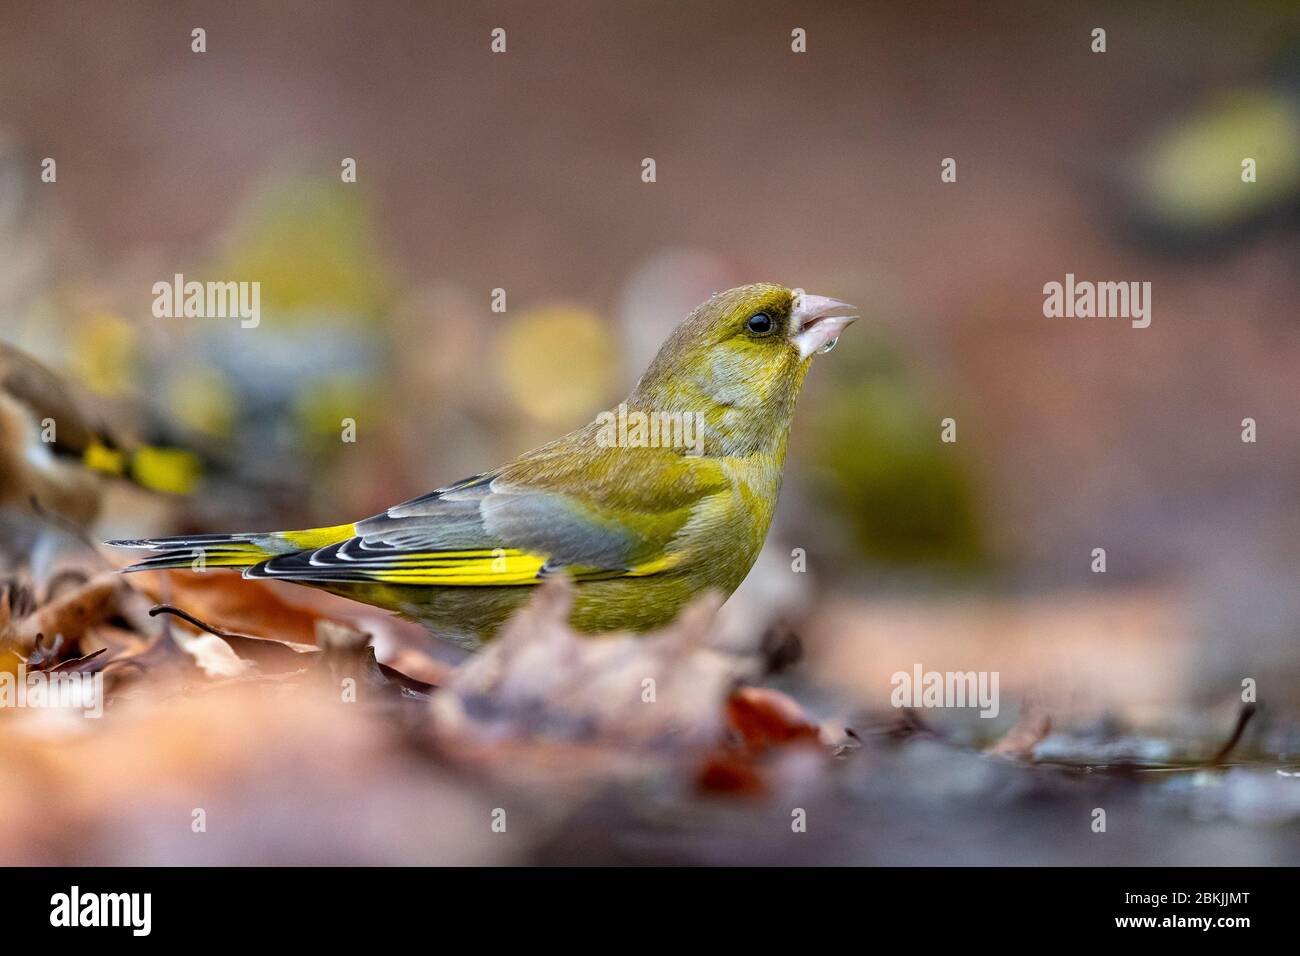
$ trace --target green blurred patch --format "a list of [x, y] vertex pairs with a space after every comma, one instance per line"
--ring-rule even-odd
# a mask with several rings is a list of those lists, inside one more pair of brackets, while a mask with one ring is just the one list
[[387, 271], [379, 250], [376, 230], [366, 203], [356, 188], [320, 180], [292, 179], [273, 182], [249, 197], [230, 249], [216, 273], [261, 282], [262, 308], [292, 321], [293, 317], [318, 317], [320, 313], [333, 313], [355, 318], [373, 318], [380, 315], [388, 297]]
[[[1285, 89], [1258, 88], [1225, 92], [1158, 132], [1138, 159], [1139, 194], [1150, 216], [1172, 228], [1204, 230], [1226, 228], [1295, 200], [1300, 188], [1300, 101]], [[1242, 182], [1242, 161], [1249, 157], [1257, 162], [1257, 181]]]
[[501, 379], [518, 409], [538, 421], [556, 427], [577, 421], [593, 407], [599, 407], [611, 398], [614, 380], [613, 370], [618, 361], [617, 350], [609, 326], [594, 313], [579, 306], [554, 304], [526, 310], [506, 326], [498, 341], [497, 362]]
[[819, 391], [817, 412], [809, 421], [816, 465], [810, 481], [831, 514], [848, 527], [860, 558], [900, 566], [932, 566], [974, 570], [988, 563], [972, 477], [960, 456], [960, 442], [949, 444], [940, 442], [940, 416], [933, 411], [921, 385], [887, 344], [876, 340], [821, 365], [831, 371], [832, 382]]
[[76, 377], [89, 391], [106, 396], [118, 396], [130, 393], [138, 377], [140, 343], [136, 327], [119, 315], [104, 311], [98, 311], [81, 317], [76, 323], [74, 335], [70, 339], [70, 360], [71, 368]]
[[294, 412], [297, 430], [311, 455], [328, 460], [344, 450], [350, 445], [343, 438], [346, 428], [354, 434], [359, 431], [363, 422], [370, 427], [376, 420], [377, 396], [372, 382], [365, 375], [337, 374], [319, 381], [316, 387], [299, 392], [295, 399]]
[[225, 439], [232, 435], [239, 406], [239, 397], [222, 374], [211, 367], [195, 363], [184, 363], [173, 369], [165, 388], [165, 405], [174, 420], [193, 432], [210, 438]]

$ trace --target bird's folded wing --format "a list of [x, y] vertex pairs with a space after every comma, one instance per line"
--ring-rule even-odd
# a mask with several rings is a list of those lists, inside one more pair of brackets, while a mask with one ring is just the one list
[[245, 572], [248, 576], [324, 582], [377, 582], [395, 585], [503, 586], [535, 584], [547, 573], [562, 570], [582, 579], [653, 574], [672, 567], [671, 541], [704, 499], [722, 489], [712, 477], [698, 475], [677, 484], [667, 505], [651, 512], [635, 506], [636, 496], [616, 483], [597, 483], [590, 489], [571, 485], [555, 470], [530, 482], [527, 471], [513, 466], [495, 473], [473, 477], [396, 506], [356, 524], [354, 536], [321, 548], [276, 557]]

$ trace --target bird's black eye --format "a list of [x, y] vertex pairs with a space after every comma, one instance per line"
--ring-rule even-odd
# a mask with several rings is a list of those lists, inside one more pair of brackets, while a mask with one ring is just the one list
[[746, 322], [746, 329], [751, 333], [757, 335], [764, 335], [770, 332], [774, 326], [771, 318], [766, 312], [758, 312], [748, 318]]

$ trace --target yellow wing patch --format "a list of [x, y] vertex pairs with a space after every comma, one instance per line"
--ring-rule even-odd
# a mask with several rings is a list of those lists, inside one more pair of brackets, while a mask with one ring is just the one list
[[[458, 552], [435, 552], [408, 554], [392, 560], [389, 566], [363, 572], [373, 580], [396, 585], [501, 586], [531, 585], [539, 583], [547, 556], [513, 549], [496, 549]], [[562, 569], [578, 580], [596, 580], [615, 577], [637, 577], [648, 576], [670, 570], [676, 563], [676, 556], [665, 556], [628, 569], [599, 569], [571, 568]]]
[[623, 573], [623, 576], [636, 577], [649, 576], [673, 569], [679, 562], [681, 555], [665, 554], [659, 558], [634, 566]]
[[303, 530], [282, 532], [277, 535], [282, 540], [300, 550], [309, 550], [324, 547], [344, 541], [356, 535], [356, 527], [354, 523], [336, 526]]
[[544, 556], [507, 549], [488, 551], [440, 552], [405, 555], [393, 562], [393, 567], [366, 572], [373, 580], [398, 585], [506, 586], [537, 583], [539, 573], [546, 560]]

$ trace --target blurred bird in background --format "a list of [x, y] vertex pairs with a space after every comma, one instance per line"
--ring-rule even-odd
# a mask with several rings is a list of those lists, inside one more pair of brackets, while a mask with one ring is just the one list
[[1250, 84], [1210, 86], [1190, 107], [1162, 121], [1130, 159], [1123, 182], [1127, 217], [1139, 238], [1164, 251], [1178, 253], [1233, 249], [1235, 243], [1270, 229], [1294, 229], [1300, 225], [1300, 37], [1285, 37], [1262, 78]]
[[148, 490], [174, 494], [191, 493], [203, 468], [198, 456], [186, 450], [124, 440], [86, 408], [57, 374], [16, 348], [0, 342], [0, 522], [8, 542], [7, 555], [23, 563], [27, 558], [38, 571], [48, 556], [47, 544], [58, 530], [84, 532], [98, 515], [106, 477], [128, 481]]
[[431, 492], [357, 523], [301, 531], [184, 536], [110, 542], [117, 546], [159, 551], [127, 571], [203, 566], [241, 568], [245, 577], [287, 580], [320, 588], [419, 619], [438, 635], [470, 647], [490, 637], [547, 574], [566, 573], [578, 584], [572, 624], [587, 632], [651, 629], [669, 622], [689, 599], [709, 589], [729, 595], [747, 575], [763, 545], [778, 498], [793, 408], [814, 354], [830, 350], [856, 314], [846, 303], [771, 284], [753, 284], [713, 296], [693, 311], [666, 341], [624, 404], [609, 415], [689, 416], [700, 423], [700, 444], [687, 448], [603, 438], [601, 418], [504, 466]]

